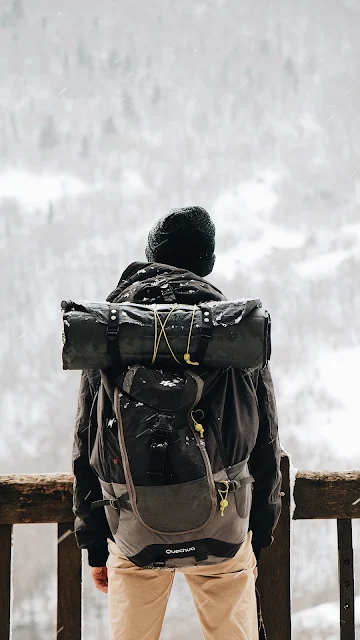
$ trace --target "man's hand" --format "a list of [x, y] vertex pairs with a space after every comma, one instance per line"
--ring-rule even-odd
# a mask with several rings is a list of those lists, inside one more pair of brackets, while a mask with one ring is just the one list
[[90, 567], [91, 576], [96, 587], [98, 589], [104, 593], [108, 593], [108, 585], [107, 570], [107, 566], [103, 567]]
[[258, 567], [256, 566], [253, 571], [255, 580], [256, 582], [258, 575]]

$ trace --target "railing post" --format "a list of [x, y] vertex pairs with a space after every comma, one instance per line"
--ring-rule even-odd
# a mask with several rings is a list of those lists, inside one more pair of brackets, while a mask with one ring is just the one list
[[340, 598], [340, 636], [341, 640], [355, 640], [355, 623], [354, 600], [354, 571], [353, 558], [352, 535], [352, 523], [350, 519], [337, 519], [338, 548], [338, 570]]
[[57, 640], [81, 640], [82, 612], [81, 552], [77, 545], [73, 530], [74, 522], [58, 524], [58, 596], [57, 619]]
[[290, 461], [287, 455], [283, 453], [281, 461], [282, 483], [282, 509], [281, 516], [275, 531], [273, 544], [268, 548], [262, 550], [259, 566], [259, 577], [257, 583], [261, 598], [263, 618], [268, 640], [291, 640], [291, 599], [290, 576], [291, 509], [290, 480]]
[[13, 526], [10, 524], [0, 524], [0, 640], [9, 640], [11, 631], [10, 619], [11, 611], [11, 576], [12, 544], [12, 532]]

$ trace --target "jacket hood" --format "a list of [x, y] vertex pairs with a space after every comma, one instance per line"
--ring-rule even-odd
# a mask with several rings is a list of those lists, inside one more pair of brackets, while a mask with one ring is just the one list
[[[203, 301], [210, 300], [224, 300], [226, 299], [220, 290], [196, 274], [187, 270], [160, 263], [134, 262], [127, 267], [121, 276], [116, 288], [111, 292], [107, 298], [107, 302], [122, 302], [126, 300], [131, 303], [131, 296], [125, 294], [136, 285], [146, 284], [146, 281], [153, 282], [157, 280], [164, 280], [164, 278], [177, 281], [181, 279], [184, 285], [189, 282], [196, 288], [201, 288], [201, 296]], [[190, 300], [191, 292], [197, 293], [190, 288], [188, 291], [189, 304], [197, 303]], [[180, 302], [185, 302], [185, 300], [177, 300]]]

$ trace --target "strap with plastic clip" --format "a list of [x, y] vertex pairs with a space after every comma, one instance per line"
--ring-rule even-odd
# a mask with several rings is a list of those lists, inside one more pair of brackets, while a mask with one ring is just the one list
[[119, 341], [118, 337], [119, 333], [119, 309], [118, 305], [110, 304], [109, 309], [108, 323], [107, 332], [107, 351], [110, 356], [112, 360], [112, 364], [120, 363], [120, 358]]
[[[229, 492], [234, 492], [241, 488], [242, 487], [254, 482], [254, 477], [250, 475], [246, 477], [239, 480], [230, 480], [228, 485], [229, 489]], [[215, 482], [216, 489], [222, 489], [223, 487], [223, 483], [219, 482]]]
[[212, 311], [211, 307], [201, 303], [200, 307], [202, 312], [202, 319], [201, 332], [199, 342], [195, 353], [192, 359], [201, 365], [202, 365], [205, 357], [208, 346], [212, 336], [213, 328], [213, 324]]
[[95, 501], [91, 503], [91, 508], [92, 510], [98, 508], [106, 506], [110, 506], [114, 508], [115, 509], [120, 509], [120, 498], [112, 498], [110, 499], [106, 499]]

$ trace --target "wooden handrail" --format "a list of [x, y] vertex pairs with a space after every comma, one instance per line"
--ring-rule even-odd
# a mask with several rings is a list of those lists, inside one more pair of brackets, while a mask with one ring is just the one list
[[293, 519], [351, 519], [360, 517], [360, 471], [339, 472], [333, 471], [297, 471], [294, 490], [295, 510]]
[[0, 524], [37, 523], [67, 523], [73, 521], [72, 504], [73, 474], [30, 474], [28, 475], [8, 475], [0, 476]]
[[[73, 475], [69, 473], [58, 474], [0, 475], [0, 524], [67, 522], [72, 521], [72, 497]], [[341, 472], [331, 471], [300, 471], [296, 473], [294, 492], [295, 508], [293, 519], [350, 519], [360, 517], [360, 472], [356, 471]]]

